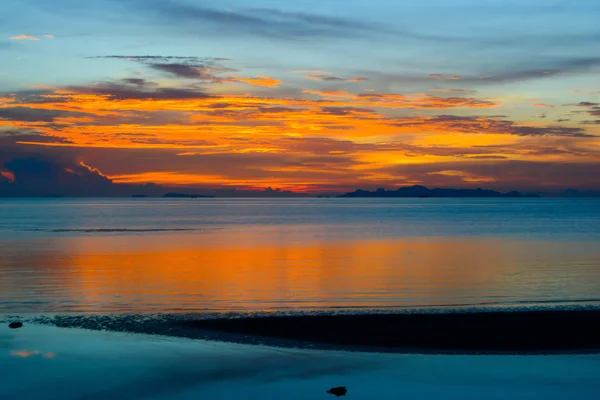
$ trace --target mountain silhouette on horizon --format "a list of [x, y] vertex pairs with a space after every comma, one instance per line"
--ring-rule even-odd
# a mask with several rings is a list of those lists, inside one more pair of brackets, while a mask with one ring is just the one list
[[370, 191], [359, 189], [355, 191], [338, 196], [351, 198], [362, 197], [478, 197], [483, 198], [498, 197], [511, 198], [534, 197], [541, 197], [536, 194], [526, 194], [516, 191], [512, 191], [505, 193], [492, 190], [479, 188], [475, 189], [462, 189], [440, 188], [430, 189], [424, 186], [418, 185], [402, 187], [395, 190], [387, 190], [381, 187], [375, 191]]

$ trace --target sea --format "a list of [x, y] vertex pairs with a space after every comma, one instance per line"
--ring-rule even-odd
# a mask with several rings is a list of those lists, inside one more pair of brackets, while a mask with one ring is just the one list
[[291, 312], [432, 309], [498, 307], [600, 306], [600, 199], [530, 198], [516, 199], [428, 198], [380, 199], [315, 198], [305, 199], [148, 199], [0, 199], [0, 313], [158, 313]]
[[[176, 318], [250, 318], [266, 314], [444, 312], [488, 309], [553, 308], [596, 308], [600, 303], [600, 200], [588, 199], [447, 199], [429, 198], [407, 199], [52, 199], [0, 199], [0, 399], [45, 400], [182, 400], [333, 399], [330, 389], [345, 386], [348, 399], [433, 399], [597, 400], [600, 393], [600, 354], [429, 354], [323, 349], [308, 343], [301, 347], [230, 341], [227, 337], [208, 339], [177, 337], [168, 332]], [[138, 328], [149, 324], [164, 327], [162, 334]], [[22, 328], [10, 329], [11, 322], [23, 322]]]

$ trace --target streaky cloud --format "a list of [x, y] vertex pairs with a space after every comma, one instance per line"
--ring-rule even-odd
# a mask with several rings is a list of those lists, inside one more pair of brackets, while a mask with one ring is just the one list
[[76, 93], [102, 95], [106, 96], [113, 100], [121, 100], [136, 99], [147, 100], [151, 99], [162, 100], [169, 100], [200, 99], [212, 97], [211, 95], [206, 93], [201, 88], [187, 88], [161, 87], [151, 86], [147, 84], [141, 86], [138, 82], [132, 83], [129, 81], [119, 82], [102, 82], [85, 86], [69, 86], [65, 88]]

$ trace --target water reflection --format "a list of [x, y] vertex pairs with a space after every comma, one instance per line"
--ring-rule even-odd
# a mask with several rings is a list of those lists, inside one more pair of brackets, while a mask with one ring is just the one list
[[600, 292], [600, 250], [591, 243], [530, 241], [501, 239], [437, 238], [344, 241], [320, 240], [318, 232], [300, 237], [287, 230], [279, 232], [222, 230], [218, 232], [186, 234], [60, 236], [23, 240], [4, 240], [0, 249], [0, 312], [55, 312], [70, 311], [93, 312], [150, 312], [188, 310], [201, 311], [295, 309], [342, 307], [390, 307], [491, 303], [499, 302], [592, 299]]

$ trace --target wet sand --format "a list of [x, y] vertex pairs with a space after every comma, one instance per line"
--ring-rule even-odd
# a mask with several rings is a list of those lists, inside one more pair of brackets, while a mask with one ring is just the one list
[[295, 316], [271, 316], [240, 318], [226, 318], [178, 321], [174, 324], [193, 330], [218, 332], [233, 336], [229, 339], [274, 344], [278, 341], [309, 342], [315, 345], [333, 345], [352, 348], [362, 347], [376, 348], [381, 350], [435, 353], [506, 353], [513, 354], [542, 353], [600, 353], [600, 310], [547, 310], [543, 311], [510, 311], [386, 314]]

